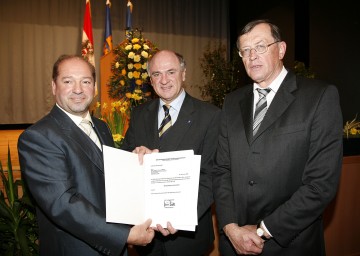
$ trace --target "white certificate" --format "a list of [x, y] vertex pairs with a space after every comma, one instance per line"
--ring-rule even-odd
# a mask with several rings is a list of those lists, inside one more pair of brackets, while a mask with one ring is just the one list
[[103, 149], [104, 159], [106, 194], [106, 221], [111, 222], [129, 224], [142, 224], [147, 218], [152, 218], [152, 226], [159, 224], [166, 228], [168, 220], [176, 229], [194, 231], [197, 224], [197, 206], [199, 182], [201, 155], [194, 155], [193, 150], [178, 151], [148, 154], [144, 156], [144, 164], [140, 166], [137, 154], [106, 146]]

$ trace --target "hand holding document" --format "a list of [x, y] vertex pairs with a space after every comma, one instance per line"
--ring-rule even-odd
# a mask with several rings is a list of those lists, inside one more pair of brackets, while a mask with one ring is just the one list
[[168, 220], [175, 229], [194, 231], [197, 224], [197, 206], [199, 182], [201, 155], [194, 155], [193, 150], [178, 151], [148, 154], [144, 155], [144, 163], [140, 166], [137, 154], [106, 146], [104, 146], [103, 151], [104, 157], [106, 196], [106, 221], [111, 222], [137, 225], [144, 222], [146, 219], [151, 218], [153, 228], [157, 223], [165, 228]]

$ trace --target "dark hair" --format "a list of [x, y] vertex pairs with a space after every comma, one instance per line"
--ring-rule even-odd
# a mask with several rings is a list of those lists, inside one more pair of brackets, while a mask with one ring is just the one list
[[81, 56], [77, 55], [66, 55], [66, 54], [59, 56], [59, 57], [54, 64], [53, 67], [52, 78], [55, 82], [59, 74], [59, 67], [62, 62], [66, 60], [72, 59], [76, 59], [81, 60], [88, 64], [89, 67], [94, 81], [96, 81], [96, 71], [94, 66], [88, 61]]
[[168, 50], [163, 50], [159, 51], [149, 58], [147, 62], [147, 71], [150, 76], [150, 67], [152, 60], [158, 53], [166, 51], [169, 52], [171, 52], [177, 57], [180, 64], [180, 67], [184, 70], [186, 67], [186, 63], [184, 57], [180, 54], [176, 52]]
[[282, 41], [281, 32], [278, 26], [274, 24], [267, 19], [258, 19], [260, 20], [255, 20], [248, 23], [243, 28], [238, 36], [236, 44], [238, 50], [239, 48], [240, 50], [240, 44], [239, 40], [241, 36], [248, 33], [256, 26], [260, 24], [268, 24], [270, 27], [272, 36], [275, 40], [276, 41]]

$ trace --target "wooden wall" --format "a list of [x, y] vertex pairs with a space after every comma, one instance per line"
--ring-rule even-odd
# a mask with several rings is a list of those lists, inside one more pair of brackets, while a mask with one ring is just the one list
[[[348, 156], [343, 158], [343, 165], [341, 178], [337, 195], [333, 202], [329, 205], [324, 214], [325, 232], [325, 237], [327, 256], [360, 256], [360, 248], [358, 245], [360, 238], [360, 217], [360, 200], [359, 193], [357, 189], [360, 182], [360, 156]], [[14, 173], [16, 179], [20, 178], [20, 169], [18, 160], [17, 143], [18, 137], [23, 130], [0, 130], [0, 160], [4, 169], [6, 170], [8, 144], [11, 151], [11, 157]], [[218, 256], [218, 236], [216, 231], [216, 238], [213, 249], [207, 256]], [[132, 250], [130, 250], [130, 255], [134, 256], [137, 254]], [[0, 181], [0, 187], [2, 190], [2, 185]], [[212, 216], [215, 222], [215, 215]], [[213, 228], [216, 229], [216, 223]]]
[[[8, 154], [8, 145], [10, 150], [12, 167], [14, 172], [14, 177], [18, 179], [19, 177], [20, 179], [20, 167], [18, 158], [17, 143], [19, 135], [24, 131], [22, 130], [0, 130], [0, 161], [4, 170], [7, 170]], [[0, 181], [0, 186], [2, 189], [2, 185]]]

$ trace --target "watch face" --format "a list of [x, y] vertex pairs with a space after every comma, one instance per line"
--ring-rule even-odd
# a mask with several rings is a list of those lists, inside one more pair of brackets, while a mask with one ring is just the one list
[[260, 228], [258, 228], [256, 232], [257, 232], [257, 235], [261, 237], [262, 236], [264, 235], [264, 230]]

